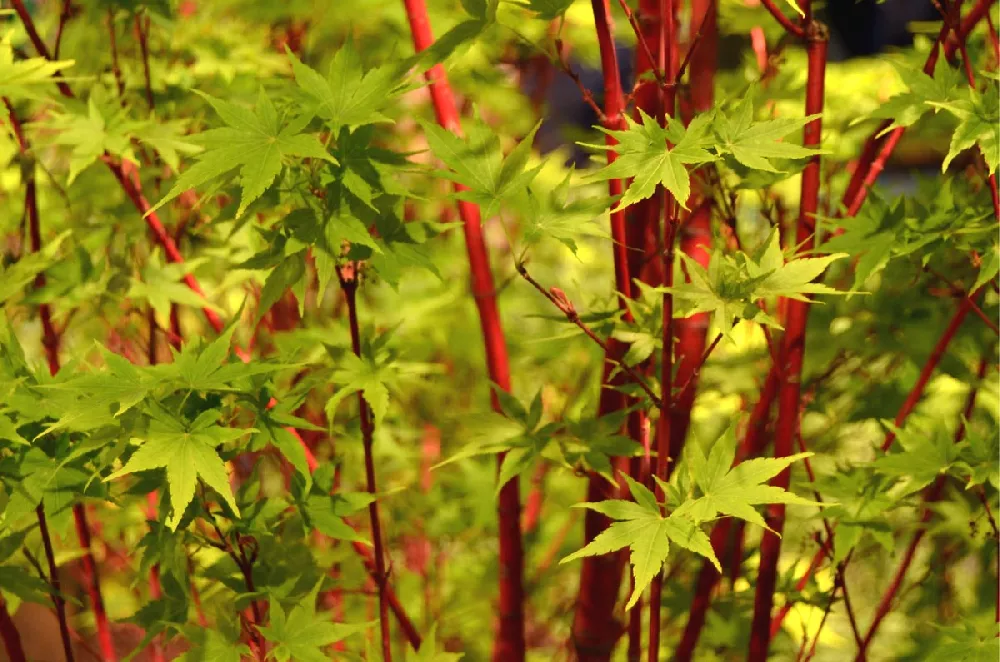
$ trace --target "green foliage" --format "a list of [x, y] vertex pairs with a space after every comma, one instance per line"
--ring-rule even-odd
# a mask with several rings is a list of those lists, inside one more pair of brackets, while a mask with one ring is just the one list
[[667, 500], [661, 504], [649, 489], [626, 476], [626, 481], [634, 501], [612, 500], [577, 505], [603, 514], [616, 521], [582, 549], [564, 558], [562, 562], [616, 551], [625, 547], [631, 550], [630, 560], [635, 578], [635, 588], [625, 608], [631, 609], [666, 560], [671, 543], [705, 557], [721, 572], [721, 567], [707, 535], [699, 525], [717, 519], [720, 515], [736, 517], [769, 528], [753, 506], [771, 503], [818, 505], [780, 488], [762, 484], [796, 461], [812, 455], [808, 453], [782, 458], [748, 460], [733, 466], [735, 455], [735, 439], [730, 429], [714, 443], [707, 459], [697, 445], [691, 446], [686, 466], [700, 495], [681, 495], [676, 486], [657, 481]]
[[[113, 636], [134, 659], [155, 645], [188, 661], [383, 659], [381, 628], [388, 627], [391, 659], [451, 662], [493, 656], [500, 581], [511, 589], [521, 562], [528, 617], [526, 662], [564, 657], [589, 634], [618, 630], [620, 594], [589, 589], [595, 555], [627, 555], [634, 588], [621, 604], [632, 611], [666, 565], [660, 607], [662, 659], [677, 652], [693, 604], [709, 604], [693, 659], [729, 659], [747, 648], [762, 572], [761, 539], [787, 504], [784, 518], [774, 604], [790, 607], [769, 647], [772, 659], [842, 660], [856, 655], [852, 620], [867, 628], [903, 563], [910, 563], [865, 659], [995, 660], [999, 394], [996, 357], [1000, 247], [989, 179], [1000, 162], [1000, 116], [992, 41], [984, 21], [928, 76], [921, 72], [941, 24], [914, 25], [915, 42], [885, 57], [826, 63], [822, 114], [802, 115], [809, 75], [806, 49], [761, 7], [736, 0], [717, 2], [718, 40], [684, 2], [677, 18], [677, 116], [660, 117], [649, 88], [626, 89], [624, 124], [558, 126], [570, 97], [550, 98], [564, 56], [601, 107], [609, 101], [583, 68], [602, 62], [591, 3], [580, 0], [427, 0], [435, 42], [412, 54], [408, 3], [210, 2], [103, 0], [89, 3], [25, 3], [56, 62], [40, 58], [15, 12], [0, 12], [0, 305], [0, 599], [29, 647], [60, 636], [24, 631], [22, 602], [52, 609], [48, 546], [70, 606], [69, 626], [96, 650], [98, 621], [77, 569], [88, 532]], [[879, 120], [906, 131], [887, 160], [857, 158]], [[881, 173], [855, 217], [839, 206], [856, 167]], [[821, 164], [816, 218], [800, 217], [800, 172], [810, 158]], [[676, 200], [673, 286], [663, 287], [664, 192]], [[808, 303], [801, 373], [785, 353], [799, 306]], [[378, 622], [379, 559], [395, 601], [387, 623]], [[614, 1], [614, 43], [643, 49]], [[664, 447], [674, 462], [669, 481], [644, 478]], [[775, 458], [771, 444], [794, 416], [791, 456]], [[418, 652], [403, 637], [397, 609], [423, 634]], [[821, 142], [804, 148], [802, 129], [820, 118]], [[625, 247], [615, 244], [608, 218], [625, 219]], [[607, 606], [608, 622], [587, 622], [582, 611]], [[649, 396], [669, 389], [676, 396], [664, 412]], [[709, 80], [717, 103], [694, 113]], [[520, 524], [523, 556], [514, 563], [511, 533]], [[726, 575], [705, 594], [703, 569]], [[800, 2], [776, 3], [800, 25]], [[459, 115], [443, 104], [445, 74]], [[585, 163], [578, 144], [596, 151], [602, 163]], [[627, 277], [633, 297], [618, 293], [615, 275]], [[810, 251], [795, 244], [816, 223]], [[967, 315], [948, 337], [959, 305]], [[549, 299], [522, 278], [525, 267]]]
[[310, 114], [300, 114], [293, 117], [281, 116], [271, 100], [261, 87], [254, 110], [250, 111], [233, 103], [202, 94], [227, 126], [203, 132], [198, 136], [199, 142], [206, 150], [198, 156], [198, 162], [185, 171], [168, 193], [154, 206], [154, 210], [189, 189], [203, 184], [239, 168], [241, 194], [237, 217], [268, 188], [281, 171], [286, 157], [294, 156], [335, 161], [315, 137], [302, 131], [312, 118]]
[[731, 334], [733, 319], [748, 319], [780, 328], [778, 322], [757, 306], [757, 302], [775, 297], [807, 300], [806, 294], [837, 293], [834, 289], [815, 281], [835, 261], [847, 256], [847, 253], [835, 253], [821, 257], [799, 258], [786, 261], [782, 252], [777, 232], [772, 232], [757, 259], [741, 253], [731, 257], [718, 252], [714, 253], [706, 269], [686, 255], [681, 254], [682, 263], [690, 278], [690, 282], [669, 288], [655, 288], [657, 292], [669, 291], [684, 304], [683, 315], [689, 316], [699, 312], [712, 312], [714, 323], [724, 335]]

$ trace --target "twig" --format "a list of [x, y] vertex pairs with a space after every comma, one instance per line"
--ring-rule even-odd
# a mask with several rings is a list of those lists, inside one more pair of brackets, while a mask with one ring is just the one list
[[6, 600], [0, 595], [0, 639], [3, 643], [11, 662], [28, 662], [26, 658], [18, 631], [7, 608]]
[[702, 38], [703, 30], [711, 17], [717, 10], [716, 2], [711, 2], [703, 17], [697, 32], [693, 37], [685, 55], [684, 59], [681, 63], [675, 75], [675, 81], [679, 82], [683, 77], [689, 65], [693, 55]]
[[[607, 343], [601, 339], [585, 324], [580, 320], [579, 315], [562, 290], [554, 287], [547, 290], [528, 273], [524, 264], [519, 261], [516, 265], [516, 269], [519, 274], [565, 315], [568, 320], [579, 328], [607, 354], [611, 351]], [[642, 389], [650, 399], [652, 406], [662, 409], [660, 398], [652, 389], [640, 373], [622, 360], [619, 365]]]
[[72, 10], [72, 0], [64, 0], [60, 13], [53, 52], [54, 58], [58, 60], [60, 52], [62, 38], [66, 24], [71, 16]]
[[665, 73], [657, 66], [657, 59], [651, 50], [636, 16], [628, 5], [626, 0], [618, 0], [621, 7], [628, 21], [634, 32], [640, 47], [650, 63], [650, 71], [653, 75], [656, 81], [662, 85], [667, 83]]
[[57, 617], [66, 662], [74, 662], [74, 657], [66, 612], [65, 598], [62, 594], [61, 583], [59, 576], [43, 503], [40, 503], [36, 508], [36, 514], [39, 524], [39, 530], [48, 567], [48, 580]]
[[[389, 606], [386, 588], [388, 575], [378, 508], [376, 480], [373, 455], [373, 444], [374, 422], [368, 403], [360, 390], [358, 396], [361, 430], [363, 439], [366, 485], [372, 500], [368, 506], [376, 571], [373, 578], [378, 588], [380, 629], [383, 661], [391, 662], [392, 658], [391, 635], [389, 625]], [[352, 349], [355, 356], [361, 358], [361, 345], [356, 296], [357, 292], [357, 272], [355, 263], [349, 263], [337, 270], [340, 285], [346, 297]]]
[[150, 111], [155, 110], [155, 102], [152, 87], [148, 41], [148, 34], [150, 27], [150, 20], [148, 15], [145, 16], [145, 21], [138, 12], [134, 19], [135, 28], [138, 39], [143, 67], [145, 90], [147, 105]]
[[595, 113], [598, 119], [601, 123], [605, 123], [606, 119], [603, 111], [594, 99], [591, 91], [583, 83], [579, 75], [566, 59], [564, 44], [560, 38], [556, 38], [555, 43], [556, 59], [561, 69], [576, 85], [580, 91], [584, 101]]
[[803, 39], [806, 37], [806, 31], [802, 26], [795, 23], [789, 18], [775, 5], [774, 0], [761, 0], [761, 3], [772, 15], [789, 33], [798, 38]]

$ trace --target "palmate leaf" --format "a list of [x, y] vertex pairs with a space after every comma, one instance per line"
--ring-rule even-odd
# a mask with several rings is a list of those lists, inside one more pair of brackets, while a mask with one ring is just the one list
[[967, 90], [968, 98], [948, 101], [927, 101], [930, 106], [946, 110], [956, 116], [960, 121], [952, 136], [949, 151], [942, 163], [942, 172], [946, 172], [954, 157], [977, 144], [983, 154], [990, 174], [995, 173], [1000, 162], [1000, 95], [995, 84], [989, 84], [985, 92], [971, 88]]
[[336, 162], [315, 136], [301, 132], [311, 119], [311, 115], [302, 115], [292, 118], [282, 118], [262, 87], [253, 110], [195, 91], [211, 104], [226, 126], [200, 133], [195, 137], [206, 149], [196, 157], [198, 161], [182, 173], [168, 193], [151, 209], [150, 213], [187, 190], [201, 185], [239, 168], [241, 193], [237, 217], [241, 216], [249, 204], [261, 196], [278, 175], [287, 157], [304, 157]]
[[[0, 95], [12, 100], [27, 99], [45, 99], [54, 96], [53, 80], [60, 71], [73, 66], [74, 60], [51, 61], [41, 57], [15, 60], [11, 41], [12, 31], [6, 31], [0, 41]], [[4, 107], [4, 117], [7, 111]]]
[[101, 87], [96, 87], [85, 102], [67, 100], [65, 107], [53, 112], [46, 122], [46, 127], [56, 133], [52, 143], [70, 147], [68, 182], [72, 183], [78, 175], [95, 162], [106, 152], [130, 161], [137, 162], [130, 139], [146, 124], [132, 120], [128, 116], [128, 111], [115, 100], [109, 100]]
[[463, 139], [438, 125], [425, 122], [421, 123], [431, 151], [450, 169], [439, 174], [465, 186], [470, 190], [458, 193], [456, 197], [481, 205], [484, 216], [490, 216], [510, 196], [521, 193], [536, 176], [538, 168], [526, 169], [535, 135], [542, 122], [537, 124], [504, 159], [499, 137], [493, 128], [477, 118], [467, 124], [467, 137]]
[[151, 420], [148, 432], [143, 435], [143, 443], [122, 468], [108, 476], [106, 482], [125, 475], [164, 467], [169, 487], [172, 512], [166, 523], [172, 530], [176, 528], [193, 498], [198, 477], [222, 497], [238, 517], [239, 511], [230, 486], [224, 463], [215, 450], [216, 446], [236, 439], [254, 430], [218, 426], [216, 422], [219, 415], [218, 410], [205, 410], [191, 423], [186, 423], [153, 409], [154, 416]]
[[821, 505], [816, 502], [802, 498], [781, 488], [763, 484], [797, 461], [813, 454], [802, 453], [780, 458], [758, 458], [745, 461], [733, 466], [736, 445], [734, 432], [732, 427], [714, 443], [707, 459], [697, 444], [689, 445], [688, 468], [702, 496], [684, 502], [673, 513], [678, 516], [683, 515], [697, 523], [713, 520], [721, 514], [739, 518], [765, 528], [769, 528], [753, 506], [772, 503], [807, 505]]
[[391, 382], [395, 366], [379, 363], [370, 355], [355, 356], [352, 352], [343, 356], [339, 365], [332, 375], [332, 380], [337, 386], [336, 392], [328, 401], [326, 407], [327, 414], [332, 417], [339, 403], [350, 394], [361, 391], [363, 397], [373, 413], [376, 426], [380, 425], [388, 409], [389, 401], [389, 390], [386, 383]]
[[229, 637], [218, 629], [212, 628], [199, 628], [191, 627], [185, 629], [185, 638], [191, 643], [191, 647], [178, 658], [178, 662], [240, 662], [252, 653], [246, 644], [241, 643], [238, 636]]
[[[664, 186], [684, 206], [690, 193], [690, 179], [687, 166], [711, 162], [717, 158], [707, 149], [713, 145], [710, 132], [713, 117], [710, 113], [697, 116], [686, 129], [681, 122], [668, 117], [667, 127], [661, 127], [658, 122], [640, 109], [640, 123], [636, 122], [626, 116], [627, 130], [613, 130], [597, 127], [603, 132], [615, 138], [619, 143], [613, 146], [587, 145], [596, 149], [611, 150], [617, 152], [617, 159], [588, 177], [593, 181], [634, 178], [614, 210], [621, 210], [652, 196], [658, 185]], [[668, 140], [674, 147], [667, 148]]]
[[309, 100], [311, 111], [324, 120], [337, 132], [344, 126], [354, 128], [360, 126], [391, 121], [382, 111], [407, 89], [405, 78], [406, 67], [398, 65], [389, 65], [365, 71], [353, 42], [349, 40], [334, 53], [328, 74], [325, 78], [316, 71], [303, 63], [289, 49], [288, 53], [296, 82]]
[[127, 297], [134, 299], [146, 300], [161, 320], [166, 319], [172, 303], [199, 308], [208, 308], [219, 312], [223, 312], [217, 306], [209, 301], [202, 295], [194, 291], [181, 280], [185, 275], [194, 271], [203, 259], [188, 260], [180, 264], [174, 263], [162, 265], [158, 253], [154, 253], [142, 268], [142, 279], [132, 278]]
[[939, 476], [949, 471], [958, 458], [963, 445], [957, 444], [941, 425], [927, 426], [912, 423], [900, 430], [890, 421], [884, 420], [883, 425], [894, 433], [902, 451], [883, 455], [877, 458], [872, 465], [876, 472], [905, 481], [904, 494], [910, 494], [927, 486]]
[[0, 304], [7, 300], [22, 292], [23, 288], [34, 281], [37, 275], [49, 267], [55, 262], [62, 243], [72, 233], [68, 230], [56, 237], [47, 241], [41, 251], [22, 256], [18, 261], [6, 267], [0, 261]]
[[823, 150], [809, 148], [781, 140], [791, 133], [798, 130], [819, 115], [808, 116], [801, 118], [783, 118], [755, 122], [753, 105], [751, 95], [747, 95], [737, 106], [729, 117], [720, 117], [716, 124], [716, 133], [718, 140], [714, 147], [719, 155], [729, 154], [747, 168], [769, 172], [778, 172], [769, 159], [802, 159], [819, 153]]
[[316, 594], [321, 584], [317, 584], [313, 591], [287, 614], [276, 599], [272, 595], [269, 610], [270, 624], [258, 628], [268, 641], [275, 645], [268, 655], [279, 662], [327, 662], [330, 658], [329, 654], [324, 650], [326, 646], [363, 632], [373, 626], [374, 622], [354, 623], [335, 623], [330, 621], [329, 615], [325, 613], [317, 614], [315, 610]]
[[815, 281], [832, 262], [848, 256], [844, 252], [819, 257], [785, 260], [777, 232], [772, 232], [758, 259], [739, 252], [734, 258], [714, 251], [706, 270], [695, 260], [680, 252], [681, 261], [690, 281], [668, 288], [649, 288], [656, 292], [671, 292], [684, 307], [678, 309], [678, 316], [689, 316], [699, 312], [713, 312], [713, 322], [724, 336], [730, 334], [733, 318], [749, 319], [772, 326], [778, 326], [778, 322], [765, 314], [755, 305], [758, 300], [776, 296], [805, 300], [807, 294], [834, 294], [840, 292]]
[[626, 610], [631, 609], [659, 571], [668, 554], [671, 542], [707, 558], [721, 571], [721, 567], [715, 555], [708, 537], [693, 521], [676, 511], [668, 517], [662, 516], [654, 495], [645, 487], [626, 477], [635, 502], [620, 500], [577, 504], [577, 506], [600, 512], [615, 521], [584, 548], [562, 559], [561, 563], [588, 556], [601, 555], [627, 547], [631, 550], [630, 560], [635, 578], [635, 588], [626, 605]]
[[868, 119], [885, 119], [891, 121], [885, 132], [900, 126], [905, 127], [911, 126], [932, 109], [934, 103], [947, 101], [954, 98], [956, 90], [962, 83], [958, 71], [950, 67], [936, 67], [933, 77], [926, 75], [922, 70], [895, 64], [898, 73], [907, 90], [890, 98], [866, 116], [853, 121], [852, 125]]

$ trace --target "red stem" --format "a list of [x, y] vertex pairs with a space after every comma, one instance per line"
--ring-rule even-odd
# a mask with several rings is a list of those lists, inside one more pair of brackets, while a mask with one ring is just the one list
[[[921, 527], [914, 535], [909, 544], [890, 585], [884, 594], [876, 610], [874, 618], [865, 635], [854, 662], [865, 662], [867, 650], [882, 621], [890, 611], [911, 564], [917, 547], [928, 530], [924, 527], [934, 514], [928, 505], [940, 499], [946, 484], [945, 476], [940, 476], [933, 485], [925, 490], [923, 499], [924, 505], [921, 520]], [[968, 395], [954, 438], [956, 445], [963, 440], [966, 430], [965, 422], [971, 418], [975, 405], [979, 384], [983, 380], [988, 369], [992, 364], [991, 358], [995, 351], [991, 348], [988, 354], [981, 359], [978, 367], [976, 380]]]
[[[968, 297], [964, 298], [944, 331], [932, 350], [909, 394], [897, 414], [893, 424], [898, 428], [902, 426], [905, 420], [919, 402], [930, 379], [948, 347], [957, 332], [974, 304], [974, 300], [982, 294], [983, 287]], [[895, 433], [891, 429], [886, 435], [881, 448], [883, 452], [888, 451], [896, 437]]]
[[[360, 391], [358, 397], [361, 427], [364, 449], [364, 459], [367, 491], [374, 497], [368, 508], [374, 550], [375, 572], [373, 578], [378, 588], [380, 627], [382, 655], [385, 662], [391, 662], [392, 658], [389, 622], [389, 606], [386, 588], [388, 579], [377, 500], [373, 499], [377, 494], [376, 480], [372, 448], [373, 444], [374, 423], [369, 406]], [[356, 357], [361, 357], [361, 343], [356, 300], [357, 286], [355, 269], [353, 265], [340, 271], [340, 278], [347, 304], [352, 350]]]
[[2, 639], [7, 655], [11, 662], [27, 662], [18, 631], [7, 608], [5, 600], [0, 596], [0, 639]]
[[[499, 631], [494, 643], [493, 660], [506, 662], [519, 662], [525, 659], [525, 645], [523, 567], [524, 562], [520, 516], [519, 482], [515, 477], [501, 488], [498, 501], [499, 545]], [[510, 391], [510, 375], [506, 344], [498, 312], [494, 283], [482, 230], [479, 206], [463, 201], [457, 204], [463, 224], [466, 246], [470, 266], [473, 295], [478, 309], [490, 378], [498, 387]], [[442, 66], [437, 64], [426, 73], [437, 121], [444, 128], [457, 134], [461, 132], [460, 120], [454, 97]], [[431, 46], [434, 41], [424, 0], [404, 0], [415, 50], [419, 53]], [[495, 392], [490, 394], [493, 410], [501, 411]], [[500, 455], [498, 465], [504, 459]]]
[[[795, 23], [788, 17], [775, 5], [774, 0], [760, 0], [763, 5], [772, 15], [775, 19], [780, 24], [792, 35], [801, 39], [806, 39], [806, 30], [801, 26]], [[808, 0], [805, 4], [809, 5]]]
[[152, 88], [150, 65], [149, 59], [148, 36], [150, 20], [147, 14], [144, 21], [141, 15], [137, 13], [134, 19], [135, 28], [139, 44], [144, 73], [145, 93], [148, 107], [151, 112], [155, 109], [155, 103]]
[[[598, 557], [588, 557], [583, 560], [571, 641], [580, 662], [607, 662], [622, 631], [613, 614], [620, 584], [624, 560], [620, 553]], [[613, 23], [608, 0], [591, 0], [600, 52], [604, 85], [604, 121], [606, 129], [623, 129], [625, 105], [613, 35]], [[610, 215], [616, 287], [625, 320], [632, 321], [631, 313], [626, 305], [626, 297], [633, 297], [629, 253], [629, 241], [624, 210]], [[584, 542], [591, 541], [610, 525], [609, 519], [589, 509], [584, 516]], [[599, 501], [616, 496], [604, 478], [592, 473], [588, 478], [587, 501]], [[625, 345], [612, 339], [605, 357], [601, 384], [607, 384], [616, 363], [624, 356]], [[609, 388], [602, 388], [598, 416], [622, 409], [626, 401], [620, 393]], [[613, 197], [623, 193], [622, 180], [609, 180], [609, 192]], [[608, 164], [613, 163], [618, 155], [610, 149], [607, 153]], [[617, 142], [610, 136], [606, 136], [606, 145], [613, 146]]]
[[48, 580], [57, 617], [66, 662], [74, 662], [74, 657], [72, 643], [66, 612], [66, 604], [62, 591], [50, 533], [48, 527], [43, 503], [39, 503], [35, 510], [39, 524], [39, 530], [42, 541], [48, 568]]
[[[800, 383], [810, 302], [793, 300], [788, 302], [786, 329], [782, 342], [780, 374], [781, 379], [774, 447], [774, 457], [791, 456], [800, 421]], [[760, 548], [761, 560], [756, 588], [748, 658], [748, 662], [764, 662], [767, 658], [770, 636], [771, 613], [777, 580], [777, 567], [785, 516], [785, 504], [773, 504], [767, 509], [768, 524], [774, 532], [764, 531]], [[807, 28], [807, 73], [805, 115], [811, 115], [823, 113], [828, 36], [825, 26], [813, 21]], [[821, 178], [821, 157], [817, 155], [811, 158], [803, 171], [800, 210], [796, 231], [796, 244], [808, 252], [814, 245], [815, 215], [818, 209]], [[804, 127], [803, 143], [804, 147], [817, 148], [821, 145], [821, 118], [816, 118]], [[773, 479], [771, 484], [787, 490], [790, 478], [790, 469], [786, 469]]]

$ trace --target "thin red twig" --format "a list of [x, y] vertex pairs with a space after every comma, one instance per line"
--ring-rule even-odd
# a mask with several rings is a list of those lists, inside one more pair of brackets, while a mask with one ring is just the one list
[[807, 30], [800, 25], [795, 23], [777, 7], [773, 0], [760, 0], [762, 5], [767, 9], [775, 19], [780, 24], [792, 35], [800, 39], [805, 39]]
[[28, 662], [26, 658], [18, 631], [7, 608], [6, 601], [0, 595], [0, 640], [2, 640], [8, 656], [11, 662]]
[[[387, 585], [388, 575], [377, 500], [373, 498], [368, 508], [374, 549], [375, 573], [373, 577], [378, 589], [381, 644], [382, 655], [385, 662], [391, 662], [392, 658], [391, 635], [389, 626]], [[352, 350], [356, 357], [361, 357], [361, 344], [357, 308], [357, 283], [355, 266], [351, 264], [338, 270], [338, 275], [347, 303]], [[367, 491], [375, 498], [377, 492], [373, 454], [373, 444], [374, 422], [368, 403], [359, 390], [358, 397], [360, 420], [364, 449], [364, 460]]]

